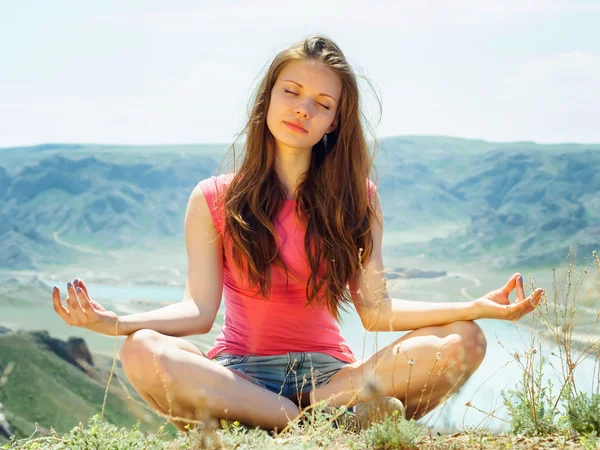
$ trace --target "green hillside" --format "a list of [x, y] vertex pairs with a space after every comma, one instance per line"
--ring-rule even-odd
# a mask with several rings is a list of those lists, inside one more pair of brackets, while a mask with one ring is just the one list
[[[60, 356], [60, 341], [52, 339], [46, 332], [16, 332], [0, 335], [0, 373], [4, 370], [10, 362], [14, 362], [14, 367], [0, 393], [0, 402], [4, 405], [6, 417], [16, 436], [22, 438], [30, 436], [36, 428], [36, 423], [44, 430], [49, 430], [51, 426], [59, 432], [68, 432], [77, 423], [81, 422], [85, 423], [96, 414], [100, 413], [112, 360], [106, 357], [94, 356], [94, 366], [84, 365], [85, 371]], [[150, 412], [146, 408], [131, 401], [115, 377], [128, 384], [120, 368], [118, 368], [112, 380], [104, 413], [105, 420], [118, 426], [132, 427], [139, 419], [142, 423], [141, 429], [156, 430], [165, 421]], [[140, 402], [142, 402], [129, 385], [129, 392]]]

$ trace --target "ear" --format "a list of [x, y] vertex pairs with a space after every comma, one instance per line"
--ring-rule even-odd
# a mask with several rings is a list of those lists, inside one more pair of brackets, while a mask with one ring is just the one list
[[332, 123], [328, 128], [325, 133], [327, 134], [332, 132], [333, 131], [337, 128], [338, 124], [339, 121], [337, 115], [336, 117]]

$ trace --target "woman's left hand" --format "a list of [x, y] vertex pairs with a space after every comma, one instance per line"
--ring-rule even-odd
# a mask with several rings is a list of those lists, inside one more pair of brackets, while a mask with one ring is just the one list
[[[508, 320], [515, 321], [534, 310], [544, 294], [544, 289], [538, 288], [529, 296], [525, 299], [523, 284], [523, 280], [519, 273], [515, 273], [509, 280], [504, 287], [490, 292], [484, 296], [474, 301], [475, 307], [478, 312], [478, 318], [487, 318]], [[516, 288], [517, 299], [515, 303], [511, 303], [509, 299], [509, 294]]]

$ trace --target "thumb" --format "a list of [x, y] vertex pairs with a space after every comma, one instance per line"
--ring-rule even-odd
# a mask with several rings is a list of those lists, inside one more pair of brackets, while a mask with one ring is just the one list
[[502, 289], [506, 295], [508, 295], [515, 289], [517, 282], [517, 280], [520, 275], [519, 273], [514, 273], [511, 277], [507, 282]]

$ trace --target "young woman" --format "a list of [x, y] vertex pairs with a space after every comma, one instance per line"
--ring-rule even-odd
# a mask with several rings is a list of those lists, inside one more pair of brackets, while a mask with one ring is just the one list
[[[382, 256], [383, 214], [375, 186], [368, 178], [373, 167], [361, 121], [357, 81], [340, 48], [323, 36], [310, 36], [276, 56], [258, 88], [246, 129], [245, 159], [237, 172], [204, 179], [191, 193], [184, 222], [189, 274], [182, 302], [152, 311], [118, 317], [91, 299], [82, 279], [67, 284], [66, 308], [62, 305], [58, 288], [53, 291], [54, 310], [68, 323], [109, 335], [128, 335], [119, 353], [125, 373], [141, 397], [159, 412], [193, 420], [200, 417], [199, 405], [205, 405], [211, 415], [269, 429], [282, 429], [299, 414], [299, 408], [324, 400], [330, 405], [361, 405], [382, 397], [403, 401], [407, 417], [421, 417], [462, 386], [483, 361], [487, 342], [473, 319], [488, 318], [516, 320], [533, 310], [542, 295], [541, 288], [525, 299], [522, 278], [516, 272], [504, 286], [470, 302], [435, 303], [390, 298], [385, 285]], [[365, 360], [356, 360], [340, 332], [337, 321], [341, 308], [353, 303], [365, 328], [371, 331], [414, 330]], [[208, 332], [213, 325], [223, 294], [226, 307], [225, 322], [213, 348], [206, 354], [180, 337]], [[516, 288], [517, 301], [511, 305], [508, 294]], [[173, 420], [174, 425], [183, 430], [186, 423]]]

